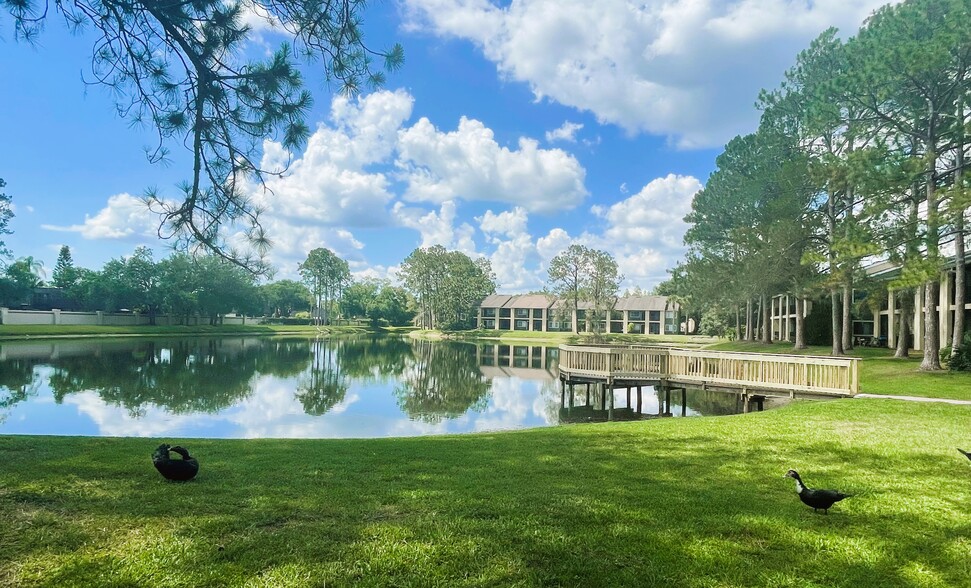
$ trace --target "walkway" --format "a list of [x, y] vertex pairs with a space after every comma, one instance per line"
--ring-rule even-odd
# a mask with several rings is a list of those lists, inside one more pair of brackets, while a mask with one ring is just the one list
[[867, 398], [888, 399], [892, 399], [919, 402], [932, 402], [945, 403], [959, 405], [971, 405], [971, 401], [967, 400], [962, 400], [942, 398], [917, 397], [911, 396], [886, 395], [862, 393], [856, 395], [855, 398]]
[[611, 386], [654, 384], [662, 386], [721, 387], [740, 391], [743, 395], [755, 392], [780, 392], [794, 396], [848, 397], [859, 393], [859, 359], [814, 356], [693, 350], [652, 346], [560, 345], [558, 369], [564, 383], [592, 381]]

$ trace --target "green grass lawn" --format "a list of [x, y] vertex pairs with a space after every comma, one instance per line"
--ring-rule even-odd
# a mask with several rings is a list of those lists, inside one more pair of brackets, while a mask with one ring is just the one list
[[[894, 359], [893, 350], [880, 348], [859, 348], [851, 351], [846, 355], [863, 359], [860, 365], [860, 376], [861, 392], [866, 393], [971, 400], [971, 373], [943, 371], [937, 372], [922, 372], [918, 370], [922, 357], [921, 352], [911, 352], [911, 357], [907, 359]], [[760, 343], [734, 341], [716, 344], [706, 347], [713, 350], [775, 353], [787, 353], [805, 355], [830, 355], [831, 347], [814, 346], [804, 350], [793, 350], [791, 343], [774, 343], [766, 346]]]
[[[184, 484], [166, 482], [154, 471], [149, 458], [159, 439], [0, 437], [0, 586], [423, 586], [954, 587], [971, 585], [971, 463], [953, 448], [971, 446], [971, 407], [860, 399], [798, 403], [776, 410], [739, 416], [582, 425], [497, 434], [382, 440], [184, 440], [202, 464], [198, 479]], [[823, 516], [800, 504], [785, 470], [795, 467], [810, 486], [833, 487], [856, 493]]]

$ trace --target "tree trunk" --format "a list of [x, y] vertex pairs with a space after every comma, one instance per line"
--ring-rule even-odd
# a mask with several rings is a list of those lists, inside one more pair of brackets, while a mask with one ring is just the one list
[[[735, 339], [738, 340], [742, 338], [740, 310], [740, 307], [737, 303], [735, 306]], [[686, 322], [686, 335], [687, 333], [687, 320]]]
[[[953, 353], [963, 341], [965, 327], [964, 318], [966, 273], [965, 230], [965, 207], [960, 207], [955, 216], [955, 270], [954, 283], [955, 287], [954, 306], [954, 314], [951, 345]], [[963, 101], [959, 94], [957, 120], [961, 123], [958, 127], [958, 144], [956, 156], [956, 168], [954, 185], [960, 189], [964, 188], [963, 172], [964, 160], [964, 140], [963, 125], [965, 117]]]
[[[894, 358], [909, 358], [909, 349], [908, 340], [910, 333], [911, 318], [913, 311], [913, 292], [908, 289], [901, 292], [899, 308], [900, 308], [898, 331], [895, 354]], [[893, 295], [897, 296], [897, 292]]]
[[762, 333], [761, 342], [764, 344], [768, 344], [772, 343], [771, 316], [771, 308], [769, 304], [767, 295], [763, 293], [760, 300]]
[[937, 278], [929, 281], [925, 284], [924, 303], [924, 326], [925, 330], [923, 340], [924, 347], [923, 352], [923, 359], [919, 367], [920, 371], [933, 371], [942, 370], [939, 357], [940, 345], [939, 316], [937, 308], [940, 291], [940, 282]]
[[804, 312], [806, 301], [798, 296], [795, 299], [796, 322], [795, 327], [795, 338], [794, 349], [806, 349], [807, 345], [805, 335], [805, 327]]
[[832, 351], [832, 355], [837, 356], [845, 355], [842, 344], [841, 313], [840, 312], [840, 296], [835, 288], [830, 291], [831, 303]]
[[[928, 164], [926, 182], [926, 213], [927, 217], [926, 250], [927, 259], [932, 262], [939, 262], [940, 229], [939, 224], [939, 203], [936, 191], [936, 165], [937, 161], [936, 146], [935, 111], [933, 103], [929, 103], [927, 154]], [[940, 350], [939, 314], [937, 309], [940, 291], [940, 282], [939, 275], [935, 275], [925, 284], [924, 307], [925, 325], [923, 357], [919, 370], [924, 371], [934, 371], [941, 370], [939, 354]]]
[[847, 276], [846, 280], [843, 285], [842, 294], [842, 310], [841, 341], [844, 352], [853, 349], [853, 331], [852, 310], [853, 302], [852, 297], [853, 287], [852, 276]]
[[746, 298], [746, 324], [745, 341], [754, 341], [753, 316], [753, 306], [751, 298]]

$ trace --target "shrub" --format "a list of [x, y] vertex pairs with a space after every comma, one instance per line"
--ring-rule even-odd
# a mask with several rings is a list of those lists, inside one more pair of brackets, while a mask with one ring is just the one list
[[971, 371], [971, 332], [967, 332], [961, 342], [954, 350], [948, 361], [948, 366], [951, 371]]

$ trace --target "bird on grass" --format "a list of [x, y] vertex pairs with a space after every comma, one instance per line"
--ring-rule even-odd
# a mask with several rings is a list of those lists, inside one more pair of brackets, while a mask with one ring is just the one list
[[[155, 451], [152, 456], [152, 460], [155, 467], [166, 479], [177, 481], [188, 481], [195, 477], [199, 468], [198, 462], [195, 458], [191, 457], [186, 449], [180, 446], [173, 447], [167, 444], [161, 444]], [[179, 454], [180, 459], [175, 459], [170, 456], [170, 451]]]
[[790, 469], [784, 476], [795, 479], [796, 489], [801, 501], [808, 506], [812, 507], [816, 513], [821, 509], [827, 514], [830, 507], [837, 502], [853, 495], [832, 490], [822, 489], [811, 489], [805, 486], [796, 470]]
[[957, 450], [964, 455], [970, 459], [971, 459], [971, 452], [965, 451], [959, 448]]

